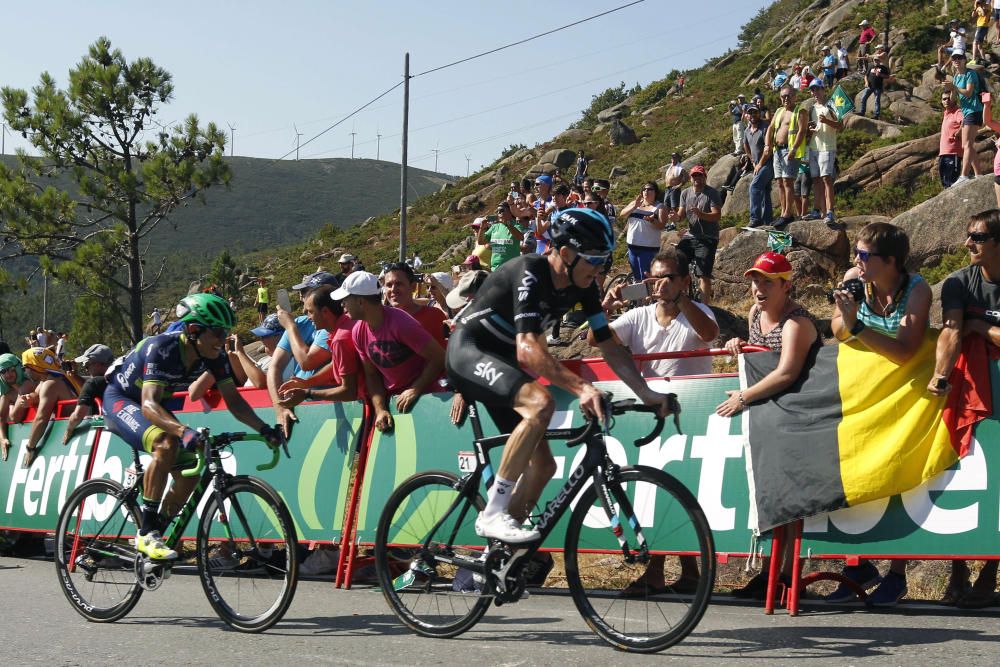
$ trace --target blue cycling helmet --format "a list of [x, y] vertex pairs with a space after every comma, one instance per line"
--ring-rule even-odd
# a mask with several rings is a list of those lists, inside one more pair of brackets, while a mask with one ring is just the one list
[[614, 232], [606, 216], [594, 210], [581, 208], [572, 208], [561, 211], [552, 223], [549, 231], [553, 247], [558, 248], [564, 246], [568, 246], [579, 252], [591, 254], [607, 254], [612, 252], [615, 247]]
[[773, 81], [772, 88], [777, 90], [781, 88], [787, 82], [789, 77], [784, 71], [780, 71], [775, 77]]

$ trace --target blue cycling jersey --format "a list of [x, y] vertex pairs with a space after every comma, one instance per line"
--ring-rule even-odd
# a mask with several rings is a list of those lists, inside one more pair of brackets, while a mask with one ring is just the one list
[[112, 366], [106, 375], [109, 385], [117, 388], [119, 392], [137, 402], [141, 400], [142, 386], [148, 384], [162, 385], [165, 390], [160, 401], [166, 401], [174, 391], [184, 388], [208, 370], [213, 374], [217, 387], [226, 382], [233, 383], [232, 369], [224, 351], [215, 359], [207, 359], [191, 353], [185, 344], [188, 340], [184, 332], [172, 332], [146, 338], [139, 342], [136, 347]]

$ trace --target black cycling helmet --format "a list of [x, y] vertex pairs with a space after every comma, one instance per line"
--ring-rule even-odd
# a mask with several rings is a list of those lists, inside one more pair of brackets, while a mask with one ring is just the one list
[[176, 309], [176, 315], [181, 322], [196, 324], [209, 328], [218, 327], [228, 330], [232, 329], [236, 322], [236, 315], [225, 299], [212, 293], [195, 293], [182, 298]]
[[606, 216], [594, 210], [583, 208], [571, 208], [560, 212], [552, 223], [550, 229], [550, 235], [553, 247], [558, 248], [564, 246], [568, 246], [579, 252], [590, 254], [607, 254], [612, 252], [615, 247], [614, 232]]

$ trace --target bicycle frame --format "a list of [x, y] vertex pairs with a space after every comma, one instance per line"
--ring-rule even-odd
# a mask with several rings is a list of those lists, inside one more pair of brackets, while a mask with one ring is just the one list
[[[588, 479], [598, 486], [598, 497], [627, 562], [647, 562], [650, 555], [646, 541], [631, 503], [623, 496], [618, 499], [620, 509], [615, 510], [615, 501], [607, 485], [615, 480], [619, 467], [610, 460], [604, 441], [604, 435], [598, 428], [594, 420], [575, 428], [548, 430], [543, 434], [545, 439], [568, 440], [571, 446], [582, 443], [587, 448], [583, 460], [570, 474], [567, 481], [554, 498], [547, 503], [536, 526], [541, 538], [531, 544], [518, 547], [514, 556], [503, 569], [505, 574], [516, 561], [536, 552], [574, 500], [581, 494]], [[481, 481], [489, 488], [494, 477], [488, 450], [507, 444], [509, 433], [484, 438], [476, 404], [470, 401], [468, 405], [469, 418], [473, 431], [477, 467], [458, 482], [458, 495], [429, 534], [423, 546], [425, 552], [430, 550], [433, 537], [449, 517], [461, 506], [460, 514], [448, 539], [449, 546], [455, 541], [459, 528], [473, 504], [473, 498]], [[462, 566], [484, 574], [487, 568], [482, 561], [464, 556], [446, 556], [435, 553], [434, 558], [443, 562]], [[619, 512], [625, 515], [627, 522], [634, 527], [638, 542], [635, 552], [623, 537]]]

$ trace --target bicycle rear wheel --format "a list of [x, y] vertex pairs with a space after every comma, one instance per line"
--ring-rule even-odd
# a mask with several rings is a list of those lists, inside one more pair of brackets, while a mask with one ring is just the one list
[[473, 522], [486, 503], [477, 492], [470, 503], [467, 498], [449, 512], [459, 495], [455, 487], [459, 478], [442, 470], [417, 474], [404, 481], [389, 498], [380, 517], [376, 535], [375, 552], [377, 573], [384, 597], [394, 612], [405, 625], [421, 635], [442, 638], [453, 637], [469, 629], [484, 615], [492, 600], [478, 591], [471, 572], [441, 561], [437, 557], [464, 556], [477, 559], [485, 549], [485, 540], [476, 536]]
[[227, 480], [221, 507], [214, 492], [210, 494], [198, 526], [197, 557], [200, 578], [209, 602], [222, 620], [235, 629], [248, 632], [259, 632], [271, 627], [283, 617], [295, 594], [298, 572], [296, 533], [292, 519], [283, 501], [274, 489], [259, 479], [241, 476]]
[[[628, 651], [650, 653], [662, 650], [682, 640], [697, 626], [709, 603], [715, 578], [715, 554], [713, 540], [707, 520], [693, 495], [674, 478], [659, 470], [643, 466], [621, 469], [618, 483], [608, 484], [621, 520], [622, 537], [635, 555], [639, 543], [637, 527], [641, 531], [652, 557], [651, 568], [676, 568], [670, 553], [692, 559], [687, 565], [697, 565], [697, 575], [670, 583], [676, 578], [665, 572], [665, 588], [630, 585], [642, 581], [647, 568], [644, 562], [627, 563], [597, 498], [597, 490], [593, 484], [583, 493], [571, 517], [567, 532], [565, 558], [568, 583], [575, 604], [590, 628], [612, 645]], [[626, 510], [630, 504], [637, 522], [633, 525]]]
[[134, 566], [136, 551], [129, 541], [135, 537], [140, 521], [139, 508], [119, 483], [104, 478], [83, 483], [71, 494], [60, 513], [57, 524], [54, 560], [61, 589], [75, 610], [92, 622], [113, 622], [125, 616], [134, 608], [143, 591], [136, 577]]

